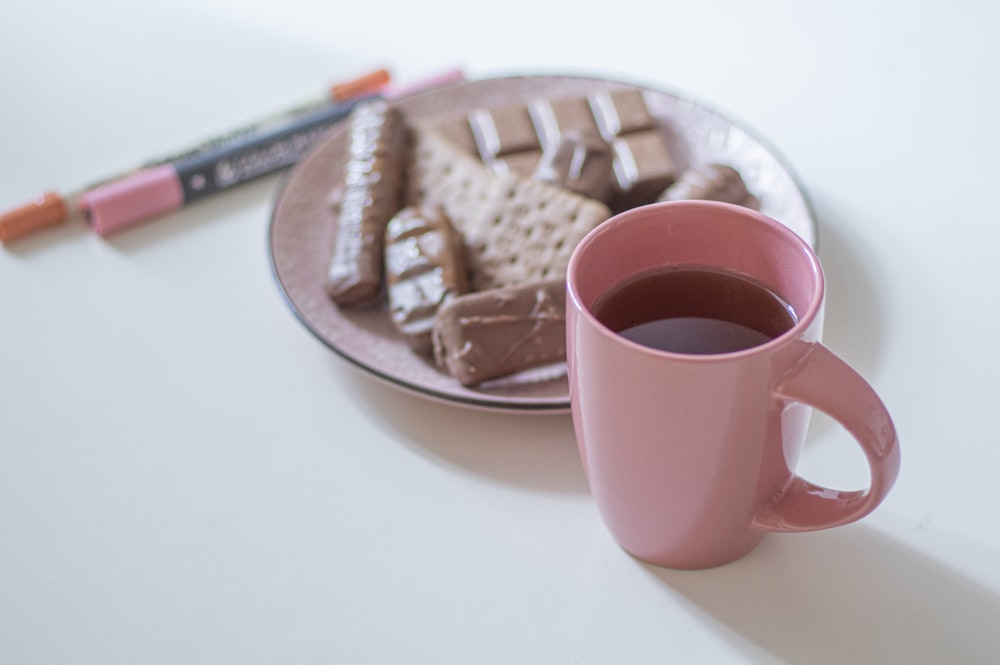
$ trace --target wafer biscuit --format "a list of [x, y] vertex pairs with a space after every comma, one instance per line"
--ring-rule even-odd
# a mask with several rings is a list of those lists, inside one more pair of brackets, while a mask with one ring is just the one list
[[419, 204], [441, 207], [466, 243], [471, 289], [475, 291], [516, 285], [531, 281], [564, 277], [571, 253], [580, 240], [592, 229], [612, 215], [609, 208], [603, 203], [540, 181], [517, 175], [492, 173], [482, 162], [433, 131], [417, 128], [411, 134], [413, 141], [409, 155], [405, 201], [411, 205]]

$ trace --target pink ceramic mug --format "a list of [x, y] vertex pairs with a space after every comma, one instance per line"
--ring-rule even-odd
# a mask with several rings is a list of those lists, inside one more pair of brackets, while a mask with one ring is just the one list
[[[856, 521], [871, 512], [885, 497], [898, 475], [900, 460], [897, 436], [884, 404], [865, 380], [820, 342], [825, 284], [819, 260], [809, 246], [789, 229], [762, 214], [735, 205], [703, 201], [656, 203], [621, 213], [593, 230], [576, 248], [568, 268], [567, 341], [572, 416], [584, 468], [599, 511], [613, 536], [626, 551], [648, 562], [673, 568], [706, 568], [733, 561], [750, 551], [766, 533], [817, 530]], [[699, 356], [657, 350], [625, 339], [594, 317], [594, 306], [609, 290], [640, 273], [667, 266], [709, 266], [742, 273], [765, 285], [790, 305], [799, 318], [790, 329], [767, 342], [739, 351]], [[822, 410], [844, 426], [860, 444], [870, 466], [870, 486], [864, 491], [841, 491], [813, 485], [794, 472], [806, 433], [811, 406]]]

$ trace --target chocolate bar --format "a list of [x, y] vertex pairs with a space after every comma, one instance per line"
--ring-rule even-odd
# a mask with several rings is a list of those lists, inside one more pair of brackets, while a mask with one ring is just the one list
[[700, 167], [688, 169], [676, 182], [660, 194], [657, 200], [664, 201], [692, 199], [712, 200], [732, 203], [759, 210], [759, 200], [749, 192], [743, 179], [738, 171], [730, 166], [716, 163], [711, 163]]
[[565, 359], [565, 280], [557, 279], [529, 283], [513, 287], [501, 288], [462, 295], [449, 300], [438, 310], [433, 327], [433, 346], [435, 361], [462, 384], [468, 386]]
[[476, 109], [467, 116], [466, 123], [475, 138], [475, 149], [484, 164], [497, 174], [527, 175], [536, 174], [545, 167], [543, 154], [571, 134], [600, 136], [612, 146], [608, 190], [597, 198], [619, 210], [651, 202], [676, 179], [676, 166], [663, 132], [647, 107], [641, 89], [624, 88], [612, 90], [598, 89], [583, 97], [533, 99], [524, 105]]
[[407, 207], [399, 211], [387, 224], [385, 242], [385, 267], [389, 313], [392, 323], [416, 352], [429, 353], [432, 347], [431, 334], [435, 314], [440, 305], [452, 296], [464, 293], [469, 289], [463, 240], [440, 209]]
[[336, 236], [326, 282], [326, 290], [330, 298], [339, 306], [358, 305], [372, 299], [379, 291], [382, 280], [385, 228], [390, 218], [400, 207], [403, 160], [400, 153], [405, 139], [405, 127], [397, 111], [385, 101], [377, 100], [358, 104], [348, 118], [343, 176], [343, 190], [339, 199]]

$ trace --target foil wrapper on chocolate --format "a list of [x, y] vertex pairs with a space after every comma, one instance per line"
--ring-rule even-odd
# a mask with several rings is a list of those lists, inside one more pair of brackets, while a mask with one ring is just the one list
[[522, 285], [476, 292], [453, 298], [438, 310], [433, 329], [434, 356], [437, 363], [466, 387], [565, 359], [565, 280], [559, 279], [527, 283]]
[[690, 199], [711, 200], [731, 203], [759, 210], [760, 203], [758, 199], [748, 191], [746, 184], [739, 172], [731, 166], [715, 163], [689, 169], [682, 174], [678, 181], [662, 192], [658, 199], [660, 201], [686, 200]]
[[405, 207], [388, 222], [385, 239], [385, 268], [389, 312], [392, 323], [415, 351], [428, 354], [432, 351], [431, 334], [436, 311], [448, 298], [465, 293], [469, 288], [463, 240], [443, 213], [437, 208]]
[[348, 119], [342, 189], [338, 203], [337, 228], [326, 283], [326, 290], [331, 299], [340, 306], [352, 306], [365, 303], [377, 295], [382, 284], [384, 237], [387, 223], [400, 207], [403, 160], [402, 150], [405, 144], [405, 127], [397, 111], [385, 101], [378, 100], [359, 104]]

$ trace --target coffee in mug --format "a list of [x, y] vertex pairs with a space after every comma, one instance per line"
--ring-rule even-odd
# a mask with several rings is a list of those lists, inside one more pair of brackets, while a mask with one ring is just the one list
[[668, 266], [637, 275], [608, 292], [595, 304], [594, 315], [605, 325], [625, 338], [659, 350], [693, 354], [711, 354], [738, 351], [765, 343], [789, 330], [797, 320], [794, 311], [780, 296], [750, 277], [723, 269], [706, 266]]

